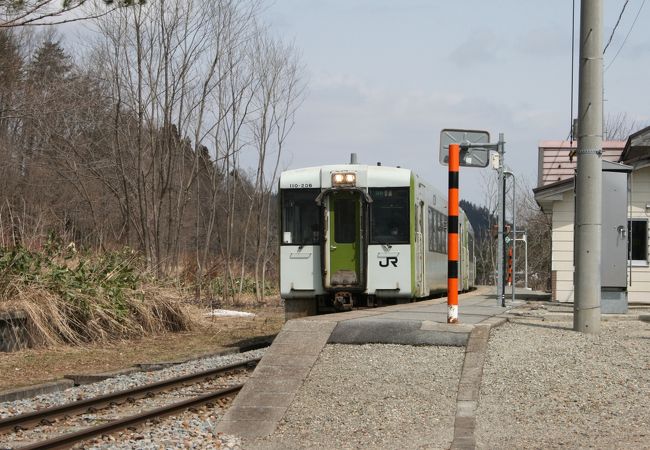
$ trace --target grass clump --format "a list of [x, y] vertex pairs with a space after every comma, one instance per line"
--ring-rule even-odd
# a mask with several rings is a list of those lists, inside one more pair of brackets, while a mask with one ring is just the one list
[[191, 320], [182, 305], [177, 291], [160, 286], [143, 276], [138, 255], [128, 248], [96, 254], [77, 251], [73, 244], [64, 247], [59, 239], [50, 238], [40, 253], [22, 247], [0, 248], [0, 310], [23, 310], [27, 315], [31, 345], [78, 344], [136, 337], [168, 331], [179, 331], [191, 328]]

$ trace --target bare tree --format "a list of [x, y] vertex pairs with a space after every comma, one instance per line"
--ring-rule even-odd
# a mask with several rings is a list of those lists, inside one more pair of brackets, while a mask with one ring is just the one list
[[496, 263], [497, 243], [496, 239], [492, 236], [491, 231], [496, 224], [495, 218], [497, 217], [498, 209], [498, 179], [496, 174], [490, 171], [481, 173], [484, 198], [483, 202], [487, 212], [488, 229], [476, 237], [477, 279], [477, 283], [482, 284], [496, 284]]
[[613, 115], [611, 114], [607, 115], [603, 129], [605, 140], [625, 140], [632, 134], [645, 126], [645, 125], [627, 115], [627, 113], [620, 113]]
[[[98, 2], [91, 0], [0, 0], [0, 10], [4, 17], [0, 22], [0, 28], [47, 25], [55, 25], [101, 17], [113, 11], [118, 7], [144, 4], [146, 0], [102, 0]], [[74, 15], [83, 5], [96, 3], [102, 3], [109, 8], [93, 13], [84, 13], [80, 15]]]
[[271, 37], [258, 20], [258, 1], [221, 0], [216, 2], [152, 0], [137, 8], [120, 8], [96, 21], [99, 32], [78, 67], [53, 34], [46, 37], [30, 58], [13, 37], [14, 31], [0, 29], [0, 158], [3, 162], [3, 193], [0, 219], [7, 221], [2, 239], [19, 241], [29, 234], [37, 238], [50, 229], [91, 248], [126, 244], [142, 252], [150, 268], [162, 276], [187, 263], [197, 285], [197, 298], [207, 286], [212, 294], [218, 285], [208, 286], [208, 281], [220, 275], [223, 279], [218, 291], [223, 296], [235, 296], [251, 278], [259, 300], [263, 298], [269, 269], [276, 257], [277, 230], [274, 194], [284, 142], [291, 131], [302, 91], [300, 66], [294, 49]]
[[[516, 201], [517, 205], [516, 229], [519, 230], [518, 238], [522, 231], [526, 230], [528, 251], [530, 255], [535, 255], [528, 262], [529, 283], [531, 287], [541, 290], [547, 289], [550, 281], [551, 259], [551, 226], [550, 217], [544, 214], [535, 201], [532, 190], [525, 179], [518, 178], [516, 191], [517, 195]], [[481, 284], [496, 284], [497, 250], [497, 236], [489, 231], [477, 239], [477, 281]], [[490, 230], [496, 229], [496, 218], [498, 214], [498, 178], [496, 173], [489, 172], [483, 175], [484, 203], [489, 212]], [[505, 199], [506, 203], [506, 223], [512, 223], [512, 187], [508, 182]], [[512, 269], [517, 273], [523, 273], [525, 261], [520, 242], [517, 248], [517, 257], [516, 266]]]
[[[201, 288], [203, 277], [214, 256], [215, 247], [219, 248], [224, 261], [221, 268], [225, 271], [222, 291], [215, 293], [226, 298], [233, 290], [233, 281], [230, 262], [233, 249], [233, 237], [237, 232], [235, 226], [236, 196], [239, 176], [238, 153], [246, 143], [243, 137], [243, 129], [248, 117], [252, 94], [253, 74], [249, 71], [248, 44], [256, 31], [254, 19], [254, 3], [243, 7], [232, 1], [216, 2], [211, 16], [210, 33], [214, 40], [211, 64], [214, 82], [203, 87], [204, 99], [200, 107], [200, 116], [205, 118], [203, 127], [196, 132], [195, 141], [202, 142], [209, 138], [214, 146], [213, 159], [208, 149], [202, 153], [201, 167], [206, 167], [205, 176], [198, 176], [196, 186], [196, 243], [197, 287]], [[202, 294], [197, 290], [197, 297]]]
[[264, 298], [266, 269], [269, 259], [270, 238], [275, 235], [270, 228], [272, 191], [276, 183], [282, 150], [287, 136], [293, 126], [295, 109], [300, 100], [302, 89], [300, 82], [300, 69], [295, 57], [295, 52], [291, 47], [287, 47], [276, 41], [262, 36], [257, 42], [255, 51], [256, 71], [260, 80], [260, 88], [256, 96], [256, 119], [252, 124], [252, 133], [258, 157], [255, 181], [255, 198], [251, 203], [249, 214], [256, 210], [254, 245], [254, 262], [255, 288], [257, 300], [261, 302]]
[[[551, 239], [552, 227], [551, 216], [543, 213], [535, 201], [533, 191], [526, 180], [520, 180], [517, 189], [518, 200], [517, 205], [518, 222], [517, 229], [526, 230], [528, 253], [534, 257], [528, 259], [529, 284], [533, 289], [542, 290], [550, 290], [551, 272]], [[524, 261], [523, 254], [518, 247], [516, 271], [524, 272]]]

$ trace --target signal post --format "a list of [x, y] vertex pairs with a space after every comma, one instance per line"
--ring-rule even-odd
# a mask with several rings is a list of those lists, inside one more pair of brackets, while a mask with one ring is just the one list
[[447, 293], [448, 303], [448, 310], [447, 323], [458, 323], [458, 265], [459, 247], [458, 243], [459, 213], [459, 168], [460, 146], [457, 144], [450, 144], [449, 149], [448, 182], [449, 186], [448, 199], [448, 289]]
[[[487, 167], [489, 163], [490, 150], [498, 150], [500, 158], [500, 176], [502, 177], [503, 167], [502, 163], [504, 143], [501, 133], [498, 144], [489, 144], [489, 132], [480, 130], [442, 129], [440, 139], [440, 145], [439, 160], [441, 164], [449, 166], [448, 230], [448, 290], [447, 294], [448, 302], [448, 310], [447, 323], [458, 323], [458, 282], [459, 242], [458, 238], [459, 224], [459, 178], [460, 166], [473, 167]], [[503, 265], [502, 260], [499, 265], [499, 293], [503, 299]], [[499, 218], [500, 254], [503, 254], [503, 219], [500, 214]]]

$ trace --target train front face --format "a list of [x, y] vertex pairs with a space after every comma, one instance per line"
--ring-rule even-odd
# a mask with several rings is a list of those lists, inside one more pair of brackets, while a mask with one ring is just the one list
[[374, 304], [376, 297], [411, 297], [411, 276], [413, 231], [411, 214], [412, 192], [410, 170], [396, 168], [355, 165], [338, 165], [288, 171], [283, 173], [280, 180], [282, 225], [281, 266], [281, 294], [287, 305], [302, 305], [303, 315]]

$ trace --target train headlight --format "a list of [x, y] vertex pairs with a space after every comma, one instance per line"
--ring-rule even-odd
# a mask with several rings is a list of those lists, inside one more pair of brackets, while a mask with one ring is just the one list
[[341, 172], [332, 174], [332, 187], [339, 187], [356, 186], [356, 173], [339, 173]]

